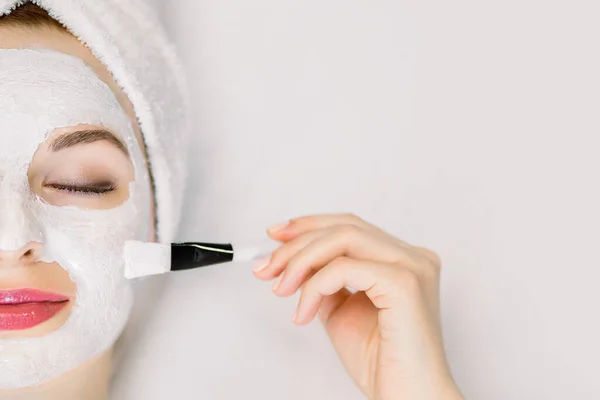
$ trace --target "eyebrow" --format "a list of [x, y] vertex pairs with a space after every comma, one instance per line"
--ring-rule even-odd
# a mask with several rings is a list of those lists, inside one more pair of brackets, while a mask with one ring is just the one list
[[112, 133], [103, 129], [94, 129], [90, 130], [82, 130], [66, 133], [56, 138], [50, 145], [50, 149], [55, 152], [59, 151], [63, 149], [81, 144], [87, 144], [99, 141], [107, 141], [115, 146], [127, 156], [129, 156], [129, 152], [123, 142]]

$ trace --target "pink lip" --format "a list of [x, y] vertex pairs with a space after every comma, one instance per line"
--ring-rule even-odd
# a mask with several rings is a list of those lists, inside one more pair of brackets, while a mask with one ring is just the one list
[[5, 330], [19, 330], [28, 329], [42, 323], [51, 318], [55, 315], [68, 304], [69, 298], [65, 296], [49, 292], [32, 289], [21, 289], [17, 290], [0, 291], [0, 331]]

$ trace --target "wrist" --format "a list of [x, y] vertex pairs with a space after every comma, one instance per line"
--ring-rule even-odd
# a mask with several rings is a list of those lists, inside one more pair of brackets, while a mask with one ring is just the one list
[[404, 388], [396, 393], [389, 392], [384, 395], [377, 395], [367, 397], [371, 400], [394, 400], [398, 399], [417, 400], [465, 400], [462, 394], [456, 385], [452, 384], [445, 387], [438, 387], [436, 391], [430, 388], [423, 390], [407, 390]]
[[453, 381], [452, 381], [442, 390], [441, 394], [440, 399], [449, 400], [464, 400], [464, 398], [462, 394], [459, 389]]

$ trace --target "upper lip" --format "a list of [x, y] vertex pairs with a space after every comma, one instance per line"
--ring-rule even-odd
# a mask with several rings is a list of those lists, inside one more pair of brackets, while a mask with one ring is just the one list
[[0, 306], [5, 305], [13, 305], [29, 303], [52, 302], [60, 302], [69, 301], [68, 297], [60, 294], [34, 289], [20, 289], [16, 290], [0, 290]]

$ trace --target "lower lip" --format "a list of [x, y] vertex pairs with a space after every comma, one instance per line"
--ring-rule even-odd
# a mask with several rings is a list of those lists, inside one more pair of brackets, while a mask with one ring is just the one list
[[50, 319], [66, 306], [69, 301], [62, 301], [60, 302], [35, 302], [16, 304], [0, 304], [0, 331], [22, 330], [31, 328], [40, 324]]

